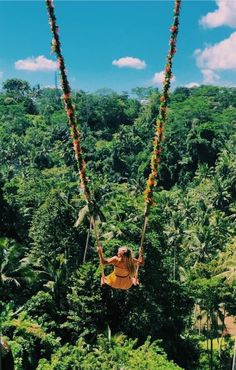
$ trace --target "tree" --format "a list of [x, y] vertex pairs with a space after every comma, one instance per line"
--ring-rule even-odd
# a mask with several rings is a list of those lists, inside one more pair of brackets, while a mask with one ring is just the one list
[[218, 365], [220, 369], [222, 364], [223, 364], [221, 356], [221, 338], [225, 329], [224, 319], [226, 314], [224, 309], [221, 308], [224, 307], [225, 300], [228, 301], [228, 293], [222, 281], [221, 282], [219, 278], [214, 277], [210, 278], [198, 278], [193, 282], [192, 287], [195, 297], [197, 297], [200, 308], [200, 315], [205, 311], [205, 328], [204, 332], [207, 340], [208, 362], [209, 369], [212, 370], [216, 367], [214, 367], [215, 358], [214, 360], [213, 342], [214, 338], [218, 339], [219, 348], [219, 352], [217, 354], [218, 360]]
[[236, 280], [236, 238], [234, 238], [231, 243], [229, 243], [226, 247], [226, 251], [221, 253], [219, 257], [219, 268], [218, 266], [219, 271], [223, 271], [216, 276], [226, 279], [224, 281], [233, 286], [235, 286]]
[[[8, 99], [11, 98], [17, 102], [21, 102], [24, 108], [26, 113], [31, 114], [37, 114], [37, 110], [33, 100], [31, 92], [32, 92], [31, 88], [28, 82], [20, 79], [9, 79], [2, 83], [3, 90], [9, 98]], [[4, 102], [7, 103], [7, 98]], [[9, 99], [8, 102], [9, 104]]]
[[0, 287], [1, 297], [4, 301], [11, 299], [15, 296], [17, 289], [21, 288], [22, 295], [18, 299], [23, 302], [25, 293], [24, 289], [27, 283], [31, 281], [32, 275], [31, 270], [24, 265], [21, 260], [24, 255], [24, 247], [18, 243], [12, 240], [5, 238], [0, 238]]
[[20, 79], [12, 78], [14, 79], [9, 79], [3, 82], [2, 87], [4, 92], [5, 91], [7, 92], [5, 93], [15, 96], [24, 97], [28, 95], [30, 91], [30, 86], [28, 82]]
[[137, 96], [138, 100], [141, 101], [147, 99], [149, 99], [151, 95], [155, 93], [155, 94], [158, 93], [158, 88], [150, 87], [144, 88], [146, 87], [135, 87], [137, 88], [132, 88], [131, 92], [132, 94]]
[[77, 367], [81, 369], [103, 369], [105, 370], [119, 368], [134, 370], [136, 369], [145, 370], [181, 370], [181, 368], [172, 362], [167, 360], [166, 355], [157, 342], [151, 343], [150, 338], [141, 346], [137, 346], [135, 340], [129, 339], [122, 335], [118, 335], [107, 339], [103, 336], [98, 337], [96, 344], [92, 346], [91, 351], [89, 351], [86, 342], [82, 339], [78, 340], [75, 346], [66, 345], [53, 355], [50, 362], [42, 359], [39, 364], [38, 370], [68, 370], [72, 367]]

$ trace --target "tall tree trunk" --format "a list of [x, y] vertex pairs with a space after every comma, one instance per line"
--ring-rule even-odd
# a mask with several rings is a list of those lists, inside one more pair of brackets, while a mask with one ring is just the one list
[[222, 326], [221, 335], [219, 341], [219, 354], [220, 368], [222, 367], [221, 364], [221, 354], [222, 344], [224, 336], [224, 332], [226, 328], [225, 321], [226, 311], [224, 306], [223, 315], [222, 322]]
[[209, 368], [210, 366], [210, 360], [209, 345], [209, 318], [207, 313], [207, 352], [208, 358]]
[[212, 334], [211, 332], [210, 343], [210, 370], [213, 370], [213, 341]]
[[210, 319], [211, 317], [210, 324], [210, 370], [213, 370], [213, 314], [211, 311]]
[[233, 359], [232, 370], [236, 370], [236, 337], [235, 337], [234, 352]]
[[173, 280], [176, 280], [176, 245], [174, 245], [174, 254], [173, 269]]

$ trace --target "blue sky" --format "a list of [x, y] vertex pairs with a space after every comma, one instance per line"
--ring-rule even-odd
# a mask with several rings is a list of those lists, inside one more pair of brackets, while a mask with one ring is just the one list
[[[68, 73], [72, 87], [78, 89], [91, 92], [104, 87], [111, 88], [117, 91], [130, 91], [133, 87], [142, 86], [161, 86], [162, 74], [168, 49], [169, 29], [172, 22], [173, 8], [173, 1], [137, 1], [55, 1], [56, 14], [62, 46]], [[177, 50], [174, 60], [174, 75], [173, 86], [189, 86], [196, 84], [211, 84], [231, 86], [236, 86], [236, 2], [229, 0], [189, 1], [185, 0], [182, 5]], [[50, 44], [51, 36], [44, 1], [0, 1], [0, 82], [13, 77], [24, 79], [34, 85], [38, 83], [42, 86], [50, 86], [54, 85], [55, 67], [55, 56], [50, 54]]]

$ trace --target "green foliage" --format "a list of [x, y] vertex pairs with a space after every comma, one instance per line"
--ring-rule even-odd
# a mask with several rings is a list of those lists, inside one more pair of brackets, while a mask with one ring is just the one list
[[52, 334], [48, 334], [36, 323], [31, 319], [26, 317], [25, 313], [21, 313], [20, 318], [12, 320], [12, 327], [14, 330], [12, 341], [10, 343], [13, 353], [13, 355], [16, 360], [16, 369], [19, 370], [32, 369], [36, 369], [38, 361], [42, 357], [48, 358], [52, 352], [53, 349], [59, 348], [60, 343], [58, 339]]
[[[232, 342], [215, 350], [214, 341], [219, 343], [225, 329], [224, 322], [227, 314], [235, 315], [235, 153], [236, 89], [206, 86], [191, 89], [180, 87], [170, 94], [170, 104], [162, 152], [159, 185], [154, 205], [151, 209], [145, 241], [145, 265], [140, 270], [140, 285], [127, 291], [114, 291], [107, 287], [101, 288], [94, 233], [89, 229], [90, 222], [85, 202], [79, 189], [73, 150], [60, 90], [32, 87], [25, 81], [12, 79], [5, 81], [0, 96], [0, 304], [0, 319], [3, 332], [10, 340], [17, 369], [69, 369], [73, 368], [130, 369], [173, 369], [178, 367], [167, 360], [157, 341], [161, 340], [168, 357], [187, 370], [203, 369], [214, 365], [217, 370], [230, 361]], [[160, 97], [158, 90], [153, 88], [135, 88], [131, 97], [125, 92], [121, 94], [105, 89], [90, 94], [80, 91], [72, 93], [78, 116], [89, 184], [95, 200], [94, 214], [99, 230], [99, 236], [106, 256], [115, 255], [117, 247], [127, 245], [137, 254], [143, 222], [143, 192], [149, 169], [150, 155]], [[199, 329], [195, 324], [201, 319], [209, 324]], [[196, 307], [200, 310], [199, 317], [195, 317]], [[208, 344], [207, 349], [201, 345], [202, 340]], [[103, 335], [108, 330], [108, 341]], [[104, 271], [111, 272], [109, 265]]]
[[74, 337], [83, 336], [90, 340], [96, 336], [97, 331], [103, 331], [105, 327], [106, 311], [100, 289], [100, 274], [97, 270], [96, 261], [94, 264], [88, 263], [84, 264], [71, 276], [70, 289], [68, 296], [69, 307], [67, 320], [63, 327], [69, 328], [72, 332]]
[[5, 90], [8, 94], [15, 93], [19, 95], [23, 95], [23, 96], [29, 92], [30, 88], [29, 82], [18, 79], [9, 79], [5, 81], [4, 81], [2, 85], [3, 90]]
[[28, 315], [36, 320], [38, 324], [43, 326], [45, 329], [56, 332], [58, 328], [57, 322], [58, 318], [58, 311], [56, 305], [55, 307], [53, 296], [51, 292], [39, 291], [38, 290], [37, 294], [31, 297], [24, 306], [24, 308]]
[[52, 113], [56, 112], [63, 109], [63, 105], [61, 97], [61, 91], [58, 89], [46, 88], [39, 90], [37, 98], [36, 103], [39, 113], [40, 114], [45, 115], [48, 121], [49, 120]]
[[32, 101], [33, 94], [31, 93], [35, 91], [35, 90], [31, 88], [28, 82], [20, 79], [12, 78], [14, 79], [9, 79], [3, 82], [2, 87], [7, 96], [4, 101], [6, 105], [8, 105], [12, 103], [14, 103], [14, 101], [22, 103], [22, 107], [23, 106], [26, 113], [33, 114], [37, 114], [37, 111], [33, 99]]
[[[25, 253], [25, 248], [14, 240], [6, 238], [0, 238], [0, 289], [1, 299], [4, 301], [18, 297], [18, 303], [22, 302], [25, 298], [24, 296], [26, 293], [28, 287], [32, 280], [33, 275], [31, 270], [23, 264], [21, 259]], [[21, 292], [21, 294], [18, 293]]]
[[[213, 341], [213, 354], [212, 369], [217, 370], [219, 369], [226, 370], [230, 369], [232, 361], [233, 351], [233, 342], [229, 337], [225, 337], [223, 340], [223, 344], [220, 342], [222, 342], [222, 338], [218, 340], [218, 339]], [[208, 370], [209, 368], [209, 354], [207, 350], [207, 345], [206, 340], [205, 342], [201, 342], [202, 350], [201, 349], [202, 352], [197, 370]]]
[[137, 347], [136, 341], [132, 341], [121, 335], [114, 337], [112, 337], [110, 341], [103, 336], [99, 337], [96, 345], [89, 347], [81, 338], [74, 347], [67, 345], [63, 347], [53, 355], [50, 363], [42, 358], [36, 370], [68, 370], [73, 367], [83, 370], [81, 369], [87, 370], [96, 368], [106, 370], [111, 369], [115, 370], [121, 369], [133, 369], [172, 370], [179, 370], [182, 368], [167, 360], [165, 355], [156, 342], [150, 343], [149, 338], [142, 346]]

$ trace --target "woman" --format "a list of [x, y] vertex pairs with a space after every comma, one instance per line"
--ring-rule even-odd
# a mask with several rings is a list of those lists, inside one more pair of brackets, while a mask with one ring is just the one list
[[102, 264], [110, 265], [114, 265], [114, 271], [110, 274], [108, 276], [102, 277], [101, 282], [102, 285], [106, 284], [113, 288], [118, 289], [122, 289], [127, 290], [133, 285], [138, 285], [139, 283], [136, 274], [137, 266], [144, 264], [144, 261], [141, 247], [139, 250], [139, 255], [138, 259], [134, 258], [131, 250], [126, 247], [122, 247], [118, 249], [117, 255], [107, 259], [104, 258], [103, 251], [101, 245], [97, 249], [99, 254], [100, 260]]

